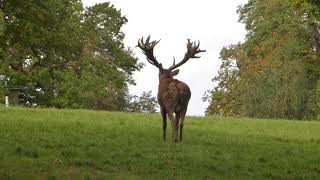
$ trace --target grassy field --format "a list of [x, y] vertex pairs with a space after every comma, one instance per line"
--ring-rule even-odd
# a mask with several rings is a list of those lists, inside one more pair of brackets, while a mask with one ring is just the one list
[[14, 108], [0, 108], [0, 179], [156, 179], [293, 179], [320, 179], [320, 122], [314, 122], [263, 120], [256, 120], [241, 118], [221, 118], [217, 117], [199, 118], [188, 117], [185, 122], [184, 135], [184, 142], [174, 145], [171, 141], [171, 127], [168, 123], [168, 142], [162, 142], [162, 126], [160, 116], [129, 113], [108, 112], [76, 110], [34, 109]]

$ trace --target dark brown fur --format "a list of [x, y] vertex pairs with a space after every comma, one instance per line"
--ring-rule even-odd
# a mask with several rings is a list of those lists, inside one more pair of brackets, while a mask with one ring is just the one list
[[163, 139], [166, 141], [167, 113], [170, 119], [173, 131], [172, 135], [174, 143], [178, 142], [177, 141], [177, 137], [180, 125], [180, 141], [182, 141], [183, 124], [187, 110], [188, 103], [191, 96], [191, 92], [188, 86], [183, 82], [173, 78], [170, 71], [166, 70], [162, 70], [164, 71], [159, 73], [159, 79], [158, 96], [157, 96], [160, 107], [163, 120]]

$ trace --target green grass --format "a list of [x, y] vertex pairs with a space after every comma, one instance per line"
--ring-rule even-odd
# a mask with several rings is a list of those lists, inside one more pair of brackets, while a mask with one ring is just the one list
[[219, 117], [197, 118], [187, 118], [185, 122], [184, 135], [184, 141], [176, 145], [171, 142], [171, 126], [168, 122], [168, 142], [162, 142], [162, 122], [159, 115], [149, 115], [130, 113], [109, 112], [78, 110], [7, 108], [0, 107], [0, 179], [207, 179], [320, 179], [320, 122], [315, 122], [264, 120], [255, 120], [243, 118], [225, 118]]

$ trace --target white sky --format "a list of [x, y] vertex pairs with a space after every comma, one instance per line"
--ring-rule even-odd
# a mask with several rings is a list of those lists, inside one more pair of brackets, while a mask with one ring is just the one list
[[[244, 24], [238, 23], [238, 15], [236, 12], [238, 6], [247, 3], [247, 0], [224, 0], [220, 1], [202, 0], [182, 0], [184, 1], [173, 0], [109, 0], [117, 9], [121, 9], [121, 14], [127, 17], [128, 22], [122, 29], [126, 36], [124, 43], [126, 47], [131, 47], [140, 61], [146, 65], [142, 70], [134, 74], [137, 85], [130, 88], [130, 93], [139, 95], [144, 91], [152, 90], [154, 97], [157, 93], [158, 83], [158, 70], [152, 65], [147, 63], [146, 59], [141, 50], [135, 47], [139, 38], [143, 36], [146, 37], [151, 34], [151, 40], [157, 40], [161, 39], [160, 43], [155, 47], [154, 52], [157, 60], [163, 64], [164, 68], [168, 68], [173, 62], [173, 56], [175, 56], [177, 62], [181, 60], [186, 50], [186, 39], [189, 38], [193, 41], [200, 40], [201, 42], [200, 48], [208, 51], [201, 54], [201, 59], [191, 59], [185, 64], [180, 67], [180, 71], [176, 78], [188, 84], [191, 90], [192, 94], [187, 113], [188, 115], [203, 116], [208, 104], [201, 101], [206, 90], [213, 89], [214, 84], [211, 80], [218, 72], [220, 62], [219, 57], [220, 50], [225, 46], [243, 41], [245, 34]], [[84, 6], [91, 6], [97, 3], [108, 1], [106, 0], [82, 0]]]

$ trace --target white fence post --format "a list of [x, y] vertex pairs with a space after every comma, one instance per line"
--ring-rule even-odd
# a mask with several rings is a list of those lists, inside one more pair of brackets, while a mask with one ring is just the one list
[[7, 96], [5, 96], [5, 107], [9, 107], [9, 97]]

